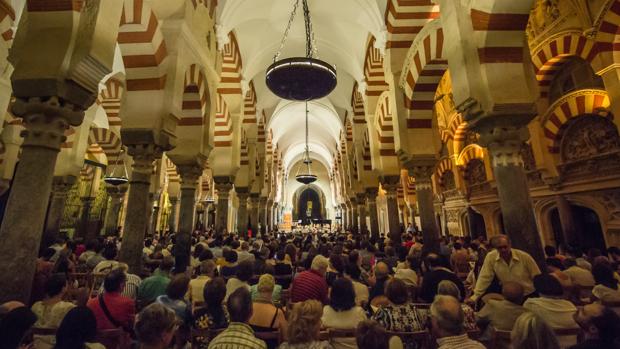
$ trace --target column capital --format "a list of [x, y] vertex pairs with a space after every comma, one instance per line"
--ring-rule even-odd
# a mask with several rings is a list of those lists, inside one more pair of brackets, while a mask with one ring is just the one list
[[169, 195], [168, 199], [173, 207], [174, 206], [178, 203], [179, 198], [178, 197], [170, 196]]
[[125, 195], [128, 189], [128, 185], [119, 185], [117, 186], [106, 184], [105, 188], [108, 195], [114, 198], [120, 198]]
[[521, 152], [525, 143], [529, 138], [529, 132], [526, 126], [510, 126], [498, 124], [496, 125], [487, 125], [488, 127], [479, 129], [480, 133], [480, 145], [486, 147], [491, 155], [492, 163], [493, 167], [502, 166], [523, 166], [524, 162], [522, 157]]
[[364, 192], [358, 193], [355, 194], [356, 199], [358, 204], [364, 204], [367, 196], [365, 190]]
[[239, 187], [235, 186], [235, 191], [240, 201], [243, 200], [247, 200], [250, 196], [249, 188], [247, 187]]
[[66, 196], [71, 188], [77, 181], [77, 176], [54, 176], [52, 184], [52, 195], [57, 196]]
[[373, 200], [376, 200], [376, 196], [378, 195], [378, 187], [367, 187], [369, 188], [365, 188], [366, 197], [369, 201], [372, 197]]
[[401, 162], [408, 171], [409, 175], [415, 178], [417, 182], [426, 182], [430, 183], [432, 174], [433, 174], [436, 166], [437, 160], [434, 155], [411, 155], [407, 154], [405, 155], [401, 155], [400, 158]]
[[181, 181], [181, 188], [188, 188], [195, 189], [198, 184], [198, 182], [203, 173], [203, 166], [196, 164], [184, 164], [182, 165], [177, 165], [177, 170], [179, 174]]
[[154, 168], [153, 162], [157, 159], [160, 159], [163, 153], [164, 149], [154, 144], [126, 144], [128, 150], [128, 154], [133, 158], [132, 169], [132, 181], [135, 173], [149, 177], [153, 174]]
[[37, 97], [29, 98], [17, 98], [12, 107], [12, 112], [17, 116], [23, 118], [23, 125], [25, 129], [21, 132], [21, 136], [24, 137], [22, 147], [41, 147], [59, 151], [62, 144], [66, 139], [65, 132], [69, 129], [70, 125], [78, 125], [82, 122], [84, 113], [83, 110], [57, 97], [52, 97], [44, 100]]

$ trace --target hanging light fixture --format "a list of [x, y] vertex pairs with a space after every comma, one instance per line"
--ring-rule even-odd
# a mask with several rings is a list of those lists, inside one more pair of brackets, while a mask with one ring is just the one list
[[118, 165], [118, 163], [121, 157], [124, 153], [124, 150], [121, 148], [119, 155], [114, 164], [110, 175], [106, 175], [103, 179], [105, 183], [115, 186], [120, 186], [118, 185], [126, 184], [128, 181], [128, 175], [124, 160], [123, 163], [124, 175], [119, 176], [114, 174], [116, 172]]
[[[273, 63], [267, 68], [266, 77], [266, 83], [269, 89], [277, 96], [287, 100], [306, 101], [325, 97], [336, 87], [337, 81], [336, 68], [317, 58], [318, 54], [313, 31], [307, 0], [295, 0], [295, 4], [279, 48], [273, 59]], [[306, 57], [295, 57], [278, 60], [287, 38], [300, 1], [303, 5], [305, 26], [306, 52]]]
[[308, 107], [308, 103], [306, 100], [305, 107], [306, 107], [305, 114], [305, 150], [304, 154], [303, 163], [306, 165], [307, 169], [306, 173], [300, 173], [301, 169], [302, 169], [303, 165], [299, 166], [296, 177], [295, 177], [297, 181], [306, 185], [313, 183], [317, 180], [317, 176], [311, 173], [311, 166], [312, 162], [310, 158], [309, 152], [308, 137], [308, 116], [309, 112]]

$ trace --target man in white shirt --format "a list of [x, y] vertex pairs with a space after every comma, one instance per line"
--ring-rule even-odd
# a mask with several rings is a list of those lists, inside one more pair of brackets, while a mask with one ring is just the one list
[[580, 286], [591, 287], [595, 285], [595, 281], [591, 271], [585, 268], [581, 267], [577, 265], [575, 259], [569, 258], [564, 261], [564, 265], [566, 268], [563, 272], [570, 277], [572, 283]]
[[475, 286], [474, 293], [469, 300], [474, 302], [484, 295], [487, 289], [491, 284], [495, 277], [503, 284], [510, 281], [519, 283], [523, 287], [526, 297], [535, 291], [533, 283], [534, 276], [541, 274], [539, 267], [531, 256], [527, 253], [523, 251], [511, 248], [510, 239], [505, 235], [497, 235], [492, 238], [491, 243], [494, 248], [486, 256]]

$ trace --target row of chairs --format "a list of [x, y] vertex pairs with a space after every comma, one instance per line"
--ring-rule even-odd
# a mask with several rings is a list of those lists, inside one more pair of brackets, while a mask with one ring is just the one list
[[[121, 329], [113, 329], [109, 330], [98, 330], [94, 341], [103, 345], [108, 349], [123, 349], [123, 344], [126, 337], [125, 332]], [[32, 333], [34, 337], [41, 336], [56, 336], [57, 328], [33, 328]]]

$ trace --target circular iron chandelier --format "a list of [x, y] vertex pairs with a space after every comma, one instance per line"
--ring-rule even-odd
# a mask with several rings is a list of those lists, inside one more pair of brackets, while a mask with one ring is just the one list
[[123, 163], [124, 175], [115, 175], [116, 170], [118, 166], [118, 163], [120, 159], [123, 154], [123, 149], [121, 148], [119, 155], [114, 164], [110, 175], [103, 178], [104, 182], [113, 186], [118, 186], [124, 184], [125, 184], [129, 181], [128, 178], [127, 170], [124, 161]]
[[[306, 101], [324, 97], [333, 91], [337, 83], [337, 76], [335, 67], [317, 58], [318, 52], [315, 42], [307, 0], [295, 0], [295, 4], [279, 48], [274, 57], [273, 62], [266, 70], [266, 84], [273, 93], [283, 99], [299, 101]], [[306, 57], [295, 57], [278, 60], [287, 38], [300, 1], [303, 5], [306, 43]]]
[[300, 173], [303, 166], [299, 166], [297, 173], [295, 177], [296, 181], [306, 185], [310, 184], [314, 182], [318, 179], [316, 175], [312, 174], [311, 170], [311, 166], [312, 162], [310, 158], [309, 152], [308, 137], [308, 113], [309, 113], [307, 100], [304, 107], [306, 107], [305, 114], [305, 147], [303, 163], [306, 165], [306, 173]]

